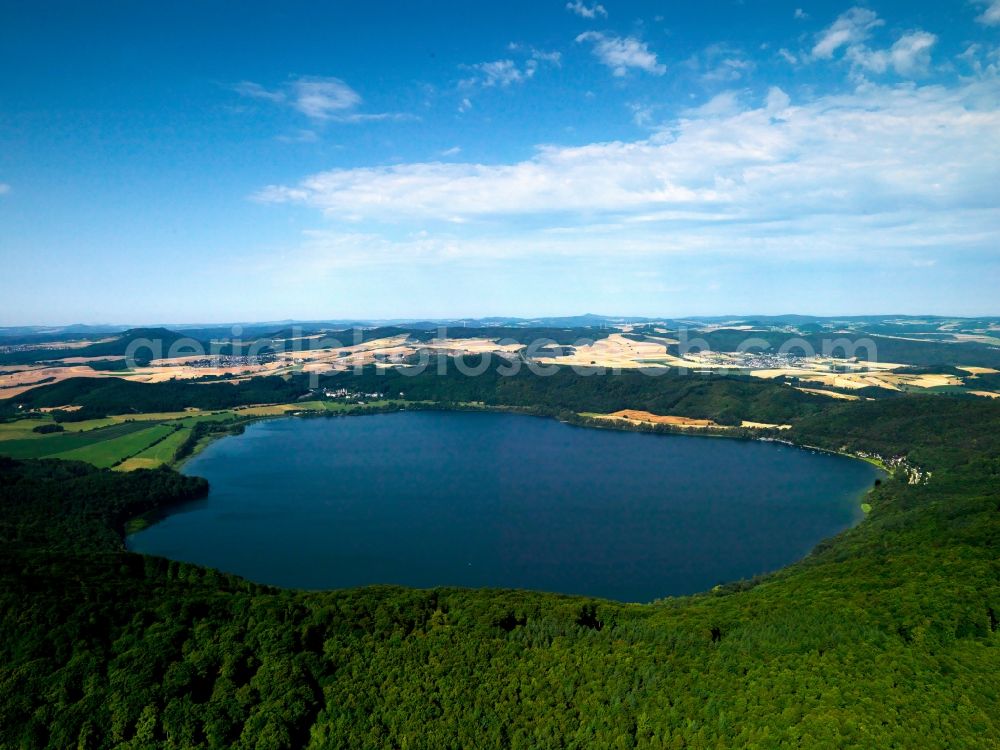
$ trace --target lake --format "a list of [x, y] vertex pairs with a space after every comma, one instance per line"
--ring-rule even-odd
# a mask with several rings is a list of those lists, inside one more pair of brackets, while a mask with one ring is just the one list
[[207, 498], [178, 507], [158, 523], [128, 538], [129, 549], [213, 567], [267, 584], [316, 589], [388, 583], [417, 587], [451, 586], [524, 588], [639, 601], [706, 590], [714, 585], [774, 570], [805, 556], [817, 542], [859, 521], [862, 496], [880, 473], [863, 462], [774, 443], [589, 429], [547, 419], [510, 414], [418, 411], [340, 418], [287, 418], [254, 423], [241, 435], [217, 440], [185, 465], [184, 473], [206, 477], [212, 486]]

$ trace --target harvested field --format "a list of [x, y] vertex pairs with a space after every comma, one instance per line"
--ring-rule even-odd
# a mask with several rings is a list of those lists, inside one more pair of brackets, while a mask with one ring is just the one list
[[838, 392], [814, 388], [800, 387], [796, 387], [796, 390], [802, 391], [802, 392], [825, 396], [836, 399], [849, 400], [859, 400], [858, 395], [846, 394]]
[[574, 352], [565, 356], [539, 356], [534, 359], [541, 364], [550, 364], [583, 367], [596, 367], [630, 369], [672, 364], [691, 367], [692, 363], [676, 358], [669, 354], [665, 345], [652, 342], [642, 342], [630, 340], [619, 334], [613, 334], [590, 345], [576, 347]]
[[664, 424], [683, 427], [717, 427], [720, 425], [709, 419], [701, 419], [678, 416], [658, 415], [645, 411], [624, 409], [604, 416], [608, 418], [615, 418], [654, 424]]
[[[684, 429], [703, 429], [707, 428], [724, 429], [735, 429], [732, 427], [721, 425], [710, 419], [694, 418], [671, 415], [658, 415], [650, 412], [639, 410], [624, 409], [610, 414], [582, 413], [581, 416], [606, 420], [624, 421], [631, 424], [642, 425], [667, 425]], [[791, 425], [777, 424], [748, 421], [742, 421], [739, 427], [754, 429], [790, 429]]]
[[0, 398], [7, 399], [21, 394], [37, 386], [61, 381], [69, 378], [83, 376], [89, 377], [95, 375], [95, 371], [86, 366], [79, 365], [66, 367], [37, 367], [19, 370], [0, 376]]

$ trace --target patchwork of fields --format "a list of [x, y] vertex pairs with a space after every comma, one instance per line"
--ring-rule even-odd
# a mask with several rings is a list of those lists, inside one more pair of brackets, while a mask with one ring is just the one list
[[[44, 414], [0, 424], [0, 455], [18, 459], [51, 458], [83, 461], [101, 468], [113, 468], [124, 471], [155, 468], [174, 464], [179, 450], [189, 438], [197, 424], [207, 422], [236, 424], [258, 418], [279, 417], [287, 414], [348, 412], [358, 407], [354, 404], [332, 401], [308, 401], [298, 403], [251, 406], [215, 411], [194, 410], [124, 415], [60, 424], [62, 432], [37, 432], [36, 428], [47, 426], [52, 430], [57, 424], [50, 415]], [[376, 407], [392, 403], [386, 400], [367, 404]]]

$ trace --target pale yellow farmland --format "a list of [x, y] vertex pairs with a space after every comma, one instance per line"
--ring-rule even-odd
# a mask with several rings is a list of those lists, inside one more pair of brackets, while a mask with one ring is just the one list
[[477, 354], [498, 352], [509, 353], [515, 353], [525, 348], [525, 344], [513, 343], [502, 344], [492, 339], [479, 338], [477, 339], [440, 339], [421, 344], [420, 348], [436, 351], [458, 354]]
[[836, 399], [847, 400], [860, 400], [859, 396], [853, 394], [849, 394], [821, 389], [802, 387], [797, 387], [796, 389], [802, 392], [825, 396]]
[[[17, 370], [4, 375], [0, 375], [0, 398], [6, 399], [19, 395], [38, 385], [58, 382], [72, 377], [93, 376], [96, 372], [87, 366], [51, 367], [46, 366]], [[38, 383], [43, 379], [47, 383]]]
[[625, 337], [621, 334], [613, 334], [592, 344], [576, 347], [572, 353], [562, 356], [538, 356], [533, 358], [539, 363], [583, 367], [595, 367], [632, 369], [659, 365], [692, 366], [690, 362], [670, 355], [665, 344], [645, 341], [634, 341]]
[[[612, 421], [619, 421], [637, 425], [667, 425], [684, 429], [703, 429], [707, 428], [724, 429], [734, 429], [733, 427], [721, 425], [710, 419], [668, 415], [659, 415], [646, 411], [640, 410], [624, 409], [610, 414], [582, 413], [581, 416]], [[739, 427], [754, 429], [790, 429], [791, 425], [757, 422], [743, 420]]]

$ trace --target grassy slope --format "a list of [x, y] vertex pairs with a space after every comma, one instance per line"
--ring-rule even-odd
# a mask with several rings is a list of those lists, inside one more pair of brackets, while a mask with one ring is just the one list
[[171, 464], [177, 451], [191, 433], [191, 428], [182, 428], [174, 429], [157, 442], [119, 464], [117, 468], [124, 471], [129, 471], [141, 468], [150, 469], [166, 464]]
[[64, 454], [106, 442], [112, 442], [126, 437], [133, 433], [141, 432], [149, 429], [149, 424], [144, 422], [128, 422], [91, 430], [71, 433], [58, 433], [26, 439], [17, 439], [0, 442], [0, 453], [15, 458], [36, 458]]

